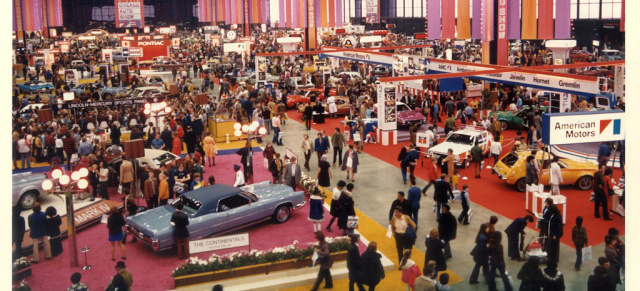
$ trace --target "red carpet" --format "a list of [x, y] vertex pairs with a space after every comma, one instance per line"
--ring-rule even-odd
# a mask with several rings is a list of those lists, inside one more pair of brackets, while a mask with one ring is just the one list
[[[110, 258], [110, 248], [107, 238], [107, 229], [105, 224], [97, 224], [78, 234], [77, 241], [78, 249], [86, 246], [90, 248], [86, 259], [93, 269], [84, 271], [79, 268], [69, 268], [68, 241], [64, 239], [63, 244], [64, 250], [62, 254], [50, 260], [43, 260], [38, 264], [33, 266], [33, 275], [27, 279], [34, 290], [66, 290], [71, 284], [69, 280], [72, 273], [79, 271], [82, 275], [82, 282], [86, 284], [90, 290], [103, 290], [115, 273], [114, 267], [116, 262], [112, 262]], [[133, 290], [165, 290], [174, 288], [173, 281], [170, 275], [175, 268], [181, 265], [183, 261], [178, 259], [175, 250], [158, 253], [154, 252], [150, 247], [140, 242], [126, 244], [127, 261], [127, 269], [133, 273], [134, 281]], [[250, 232], [250, 249], [266, 250], [291, 244], [297, 239], [301, 245], [315, 241], [312, 224], [308, 220], [309, 208], [306, 206], [301, 209], [292, 213], [291, 219], [282, 225], [277, 225], [270, 222], [265, 222], [240, 231], [238, 233]], [[240, 157], [236, 155], [217, 156], [216, 161], [218, 165], [207, 169], [206, 174], [213, 174], [219, 183], [230, 183], [233, 179], [232, 165], [238, 162]], [[254, 172], [257, 181], [262, 181], [270, 179], [270, 174], [262, 165], [262, 154], [257, 152], [254, 158], [257, 166]], [[232, 252], [249, 250], [248, 246], [240, 248], [232, 249], [215, 252], [220, 255]], [[115, 188], [110, 189], [111, 199], [120, 201], [122, 195], [118, 195]], [[213, 252], [208, 252], [192, 255], [208, 259]], [[323, 226], [327, 227], [330, 216], [326, 210]], [[334, 232], [325, 234], [332, 237], [340, 233], [334, 223]], [[84, 254], [79, 253], [80, 266], [84, 265]], [[116, 245], [116, 259], [122, 255], [119, 249]], [[365, 246], [360, 245], [362, 252]]]
[[[470, 197], [471, 201], [508, 218], [513, 219], [529, 214], [525, 209], [525, 195], [504, 182], [495, 175], [491, 175], [491, 170], [483, 169], [483, 178], [480, 186], [474, 178], [473, 168], [468, 169], [459, 169], [461, 177], [467, 176], [469, 180], [460, 180], [459, 190], [466, 182], [470, 187]], [[604, 237], [607, 233], [609, 228], [614, 227], [620, 230], [622, 236], [624, 232], [624, 218], [612, 213], [610, 216], [614, 221], [606, 221], [594, 218], [593, 213], [594, 206], [589, 200], [591, 191], [581, 191], [572, 186], [563, 186], [560, 192], [567, 197], [567, 215], [562, 242], [569, 246], [574, 247], [571, 238], [571, 232], [577, 216], [582, 216], [588, 235], [590, 244], [595, 245], [604, 242]], [[405, 142], [392, 146], [383, 146], [379, 144], [365, 144], [364, 152], [388, 163], [399, 169], [400, 168], [397, 156], [401, 148], [409, 143]], [[325, 130], [328, 135], [332, 134], [337, 126], [341, 129], [344, 118], [334, 119], [327, 118], [325, 124], [313, 124], [312, 128], [316, 130]], [[509, 130], [504, 133], [504, 138], [507, 142], [503, 149], [503, 153], [507, 153], [512, 147], [513, 143], [509, 143], [516, 135], [516, 130]], [[415, 173], [418, 178], [427, 179], [427, 171], [418, 164]], [[289, 111], [288, 116], [301, 123], [301, 116], [297, 112]], [[621, 171], [614, 169], [614, 178], [618, 181], [621, 175]], [[396, 172], [398, 179], [402, 178], [399, 170], [391, 170]], [[492, 163], [494, 159], [487, 159], [485, 163]], [[535, 225], [529, 224], [530, 229], [534, 229]]]

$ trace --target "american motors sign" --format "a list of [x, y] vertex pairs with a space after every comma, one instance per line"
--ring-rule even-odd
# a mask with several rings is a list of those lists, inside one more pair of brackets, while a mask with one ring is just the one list
[[329, 52], [321, 54], [321, 57], [333, 57], [352, 60], [379, 64], [387, 66], [392, 66], [394, 60], [392, 56], [383, 55], [367, 53], [356, 52], [350, 51], [344, 51], [342, 52]]
[[[518, 83], [518, 85], [529, 86], [542, 87], [549, 90], [557, 90], [573, 94], [584, 95], [584, 94], [595, 95], [600, 93], [597, 82], [595, 81], [580, 80], [567, 77], [561, 77], [537, 74], [517, 72], [510, 72], [506, 73], [499, 73], [473, 76], [476, 78], [485, 79], [490, 81]], [[426, 61], [427, 72], [431, 71], [447, 73], [475, 72], [491, 70], [493, 68], [468, 65], [464, 65], [436, 62], [438, 61]]]
[[558, 145], [597, 142], [617, 141], [625, 139], [625, 121], [624, 112], [620, 110], [608, 110], [604, 111], [560, 113], [543, 114], [542, 119], [542, 142], [549, 145]]

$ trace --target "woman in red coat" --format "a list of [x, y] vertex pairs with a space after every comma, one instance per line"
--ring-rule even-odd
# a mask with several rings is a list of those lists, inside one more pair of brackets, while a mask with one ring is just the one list
[[178, 137], [176, 133], [173, 133], [172, 136], [173, 136], [172, 149], [173, 154], [180, 156], [182, 151], [182, 142], [180, 138]]

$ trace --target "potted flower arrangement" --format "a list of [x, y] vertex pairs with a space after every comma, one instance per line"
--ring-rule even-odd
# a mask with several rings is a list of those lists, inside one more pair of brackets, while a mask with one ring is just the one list
[[[312, 265], [311, 258], [314, 252], [317, 242], [305, 244], [301, 246], [298, 241], [294, 241], [293, 244], [282, 247], [277, 247], [267, 251], [252, 250], [248, 251], [235, 252], [222, 256], [214, 254], [208, 259], [200, 259], [197, 257], [191, 257], [173, 271], [172, 275], [176, 287], [227, 279], [243, 276], [259, 274], [267, 274], [270, 272], [307, 267]], [[346, 250], [348, 250], [349, 242], [348, 237], [338, 237], [334, 238], [325, 238], [329, 245], [331, 255], [334, 261], [346, 260]]]
[[22, 280], [19, 285], [14, 285], [12, 289], [12, 290], [17, 291], [30, 291], [32, 290], [29, 284], [24, 280]]
[[25, 257], [21, 257], [14, 261], [12, 265], [12, 274], [13, 280], [14, 282], [25, 278], [31, 276], [32, 272], [31, 271], [31, 264], [29, 260]]

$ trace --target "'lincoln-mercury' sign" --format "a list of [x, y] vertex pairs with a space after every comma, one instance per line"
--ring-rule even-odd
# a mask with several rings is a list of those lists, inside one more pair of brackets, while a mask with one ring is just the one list
[[249, 233], [234, 235], [191, 241], [189, 243], [190, 254], [226, 249], [247, 246], [249, 245]]
[[625, 123], [624, 112], [620, 110], [607, 110], [603, 111], [581, 112], [543, 114], [542, 119], [542, 142], [549, 145], [557, 145], [596, 142], [616, 141], [625, 139]]

